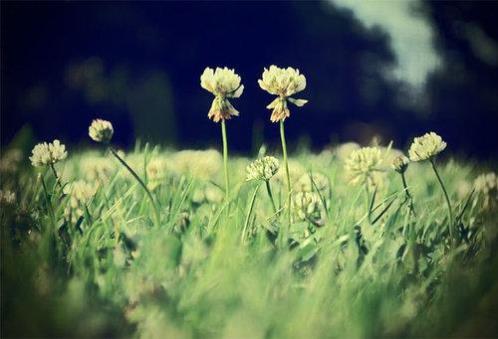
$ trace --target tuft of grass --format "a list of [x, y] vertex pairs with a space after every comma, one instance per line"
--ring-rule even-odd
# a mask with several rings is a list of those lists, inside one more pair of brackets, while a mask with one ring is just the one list
[[[412, 164], [406, 173], [407, 180], [400, 180], [396, 172], [386, 172], [375, 192], [375, 201], [366, 206], [361, 199], [364, 188], [348, 186], [342, 160], [334, 153], [313, 154], [308, 152], [289, 156], [290, 190], [285, 173], [272, 180], [270, 191], [245, 181], [244, 170], [251, 159], [233, 156], [229, 161], [231, 172], [230, 201], [225, 200], [222, 156], [213, 151], [175, 152], [138, 147], [133, 152], [120, 156], [145, 179], [142, 187], [116, 159], [86, 151], [74, 152], [58, 169], [58, 177], [43, 172], [38, 181], [33, 169], [19, 166], [15, 174], [2, 176], [2, 189], [16, 192], [15, 205], [3, 201], [0, 213], [2, 260], [2, 336], [100, 336], [134, 336], [146, 338], [235, 337], [303, 338], [314, 337], [366, 338], [383, 336], [424, 337], [480, 336], [493, 335], [492, 311], [496, 308], [498, 242], [496, 201], [484, 206], [479, 192], [459, 193], [461, 182], [470, 182], [479, 174], [478, 165], [454, 162], [441, 163], [438, 169], [454, 207], [454, 244], [450, 242], [450, 219], [430, 163]], [[277, 215], [283, 204], [273, 203], [273, 197], [284, 197], [290, 191], [307, 190], [318, 197], [304, 220], [293, 214], [289, 230], [289, 246], [277, 246], [279, 231], [287, 227], [288, 220]], [[75, 180], [86, 180], [99, 188], [78, 220], [66, 216], [72, 198], [57, 188]], [[154, 200], [162, 217], [157, 228], [154, 207], [148, 200]], [[323, 184], [314, 179], [318, 169], [324, 177]], [[310, 185], [297, 186], [303, 176]], [[417, 214], [412, 213], [411, 200], [417, 205]]]

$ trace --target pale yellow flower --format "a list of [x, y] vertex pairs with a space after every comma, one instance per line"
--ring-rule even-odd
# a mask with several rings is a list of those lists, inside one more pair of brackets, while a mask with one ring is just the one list
[[293, 95], [304, 90], [306, 86], [306, 79], [304, 75], [299, 73], [299, 70], [289, 67], [285, 69], [272, 65], [267, 70], [265, 67], [262, 77], [263, 78], [257, 81], [262, 89], [273, 95], [279, 96], [271, 102], [266, 108], [273, 110], [270, 120], [273, 122], [279, 122], [290, 116], [290, 111], [287, 103], [288, 101], [301, 108], [308, 100], [300, 99], [295, 99], [291, 97]]
[[81, 216], [83, 216], [88, 203], [89, 203], [96, 193], [97, 187], [83, 180], [78, 180], [64, 187], [64, 193], [69, 196], [69, 205], [65, 209], [64, 213], [72, 222], [76, 222]]
[[246, 181], [255, 180], [261, 180], [268, 181], [278, 172], [279, 168], [279, 161], [275, 157], [269, 156], [264, 157], [256, 160], [246, 167]]
[[51, 143], [40, 143], [35, 146], [32, 151], [32, 155], [29, 159], [31, 160], [32, 165], [36, 167], [41, 166], [45, 166], [52, 165], [60, 161], [65, 159], [67, 157], [67, 153], [65, 149], [65, 145], [60, 143], [60, 141], [56, 139]]
[[296, 216], [298, 220], [306, 220], [314, 214], [319, 211], [319, 198], [317, 194], [312, 192], [307, 192], [301, 191], [293, 195], [293, 209]]
[[392, 167], [396, 172], [400, 173], [404, 173], [406, 170], [410, 161], [406, 156], [402, 155], [395, 157], [392, 162]]
[[441, 152], [445, 149], [447, 145], [437, 133], [431, 132], [419, 137], [414, 138], [413, 142], [410, 147], [409, 152], [409, 156], [411, 161], [420, 161], [432, 158]]
[[241, 77], [235, 73], [233, 69], [228, 69], [227, 67], [221, 68], [217, 67], [214, 71], [212, 68], [207, 67], [202, 74], [200, 78], [201, 83], [201, 87], [213, 94], [215, 96], [208, 114], [208, 118], [212, 119], [214, 122], [218, 122], [222, 120], [227, 120], [234, 116], [238, 116], [239, 113], [231, 104], [228, 99], [241, 97], [244, 87], [241, 83]]
[[380, 166], [382, 162], [382, 158], [380, 149], [376, 147], [363, 147], [363, 148], [353, 151], [345, 163], [345, 168], [352, 184], [374, 184], [374, 173], [381, 170]]
[[94, 119], [89, 127], [89, 135], [91, 139], [97, 142], [102, 142], [106, 143], [110, 141], [113, 135], [114, 131], [111, 122], [101, 119]]

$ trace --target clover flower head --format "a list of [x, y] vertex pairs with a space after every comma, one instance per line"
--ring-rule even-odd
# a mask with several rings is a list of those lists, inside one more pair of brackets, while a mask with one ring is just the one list
[[97, 142], [102, 142], [106, 143], [110, 141], [113, 135], [114, 131], [111, 122], [101, 119], [94, 119], [89, 127], [89, 135], [91, 139]]
[[97, 187], [83, 180], [78, 180], [64, 187], [64, 193], [69, 196], [69, 205], [65, 209], [64, 213], [72, 222], [76, 222], [84, 213], [86, 206], [90, 201], [96, 193]]
[[294, 209], [296, 216], [299, 220], [305, 220], [314, 214], [319, 211], [319, 207], [318, 202], [319, 202], [319, 198], [316, 193], [310, 192], [301, 191], [294, 194], [293, 199], [293, 203]]
[[36, 167], [43, 166], [52, 165], [60, 161], [65, 159], [67, 156], [65, 145], [60, 143], [60, 141], [56, 139], [51, 143], [40, 143], [35, 146], [32, 151], [32, 155], [29, 159], [31, 160], [32, 165]]
[[246, 167], [246, 181], [255, 180], [261, 180], [268, 181], [278, 172], [279, 168], [279, 161], [275, 157], [269, 156], [264, 157], [256, 160]]
[[16, 193], [9, 190], [4, 190], [0, 189], [0, 206], [8, 206], [13, 205], [16, 201]]
[[409, 150], [409, 157], [411, 161], [421, 161], [432, 158], [441, 152], [445, 149], [447, 145], [439, 135], [433, 132], [431, 132], [419, 137], [414, 138]]
[[345, 168], [350, 178], [350, 182], [353, 184], [362, 184], [366, 183], [371, 184], [373, 183], [373, 175], [375, 171], [379, 171], [379, 168], [382, 161], [381, 152], [379, 148], [375, 147], [364, 147], [359, 149], [352, 152], [348, 158], [345, 163]]
[[288, 108], [287, 101], [288, 101], [301, 108], [308, 100], [301, 99], [297, 99], [290, 97], [299, 92], [300, 92], [306, 88], [306, 79], [304, 75], [300, 74], [299, 70], [290, 67], [286, 68], [280, 68], [272, 64], [268, 69], [265, 68], [262, 75], [262, 79], [258, 80], [259, 86], [264, 90], [273, 95], [279, 96], [271, 102], [267, 107], [267, 108], [272, 110], [271, 121], [276, 122], [282, 121], [290, 116], [290, 111]]
[[241, 83], [241, 79], [239, 75], [235, 73], [234, 69], [228, 69], [227, 67], [221, 68], [217, 67], [214, 71], [212, 68], [207, 67], [200, 77], [201, 87], [213, 94], [215, 96], [208, 114], [208, 118], [212, 119], [214, 122], [218, 122], [222, 120], [227, 120], [234, 116], [238, 116], [239, 113], [228, 100], [230, 98], [237, 98], [242, 95], [244, 87]]
[[394, 158], [391, 165], [394, 170], [399, 173], [404, 173], [406, 170], [408, 166], [410, 161], [406, 156], [402, 155], [401, 155]]

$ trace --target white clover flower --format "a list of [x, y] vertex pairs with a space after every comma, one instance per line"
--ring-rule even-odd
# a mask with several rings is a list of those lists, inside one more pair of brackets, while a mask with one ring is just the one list
[[88, 156], [81, 159], [80, 164], [81, 171], [83, 172], [85, 178], [91, 182], [97, 181], [100, 183], [107, 183], [115, 172], [116, 170], [116, 166], [114, 162], [110, 159], [106, 157], [96, 156]]
[[89, 135], [91, 139], [97, 142], [102, 142], [106, 143], [110, 141], [113, 135], [114, 131], [111, 122], [101, 119], [94, 119], [89, 127]]
[[411, 161], [420, 161], [432, 158], [441, 152], [445, 149], [447, 145], [437, 133], [431, 132], [419, 137], [414, 138], [409, 150], [409, 157]]
[[257, 81], [262, 89], [273, 95], [279, 96], [271, 102], [267, 107], [268, 109], [272, 109], [272, 114], [270, 120], [273, 122], [279, 122], [290, 116], [290, 112], [288, 108], [287, 101], [288, 101], [299, 107], [301, 107], [309, 101], [302, 99], [295, 99], [291, 97], [293, 95], [304, 90], [306, 86], [306, 79], [304, 75], [299, 73], [299, 70], [289, 67], [285, 69], [272, 65], [267, 70], [265, 67], [262, 77], [263, 78]]
[[311, 175], [307, 173], [301, 176], [295, 185], [296, 187], [296, 191], [312, 192], [317, 190], [318, 191], [325, 196], [327, 196], [330, 188], [329, 182], [328, 178], [324, 175], [316, 172]]
[[51, 143], [40, 143], [35, 146], [32, 151], [32, 155], [29, 159], [31, 160], [32, 165], [36, 167], [43, 166], [52, 165], [60, 161], [65, 159], [67, 157], [67, 153], [65, 149], [65, 145], [60, 143], [60, 141], [56, 139]]
[[242, 85], [240, 76], [235, 73], [233, 69], [228, 69], [227, 67], [221, 68], [217, 67], [214, 71], [212, 68], [207, 67], [202, 74], [200, 78], [201, 83], [201, 87], [213, 94], [215, 97], [213, 101], [207, 117], [211, 119], [215, 122], [219, 122], [221, 120], [227, 120], [234, 116], [238, 116], [239, 113], [227, 99], [240, 97], [243, 92], [244, 86]]
[[256, 160], [246, 167], [246, 181], [255, 180], [261, 180], [268, 181], [278, 172], [279, 168], [279, 161], [275, 157], [269, 156], [264, 157]]
[[497, 175], [493, 172], [488, 173], [479, 175], [474, 181], [474, 187], [476, 192], [483, 197], [483, 207], [488, 208], [492, 202], [498, 202], [498, 179]]
[[373, 175], [375, 171], [379, 171], [382, 160], [380, 148], [374, 147], [364, 147], [360, 149], [353, 151], [345, 163], [345, 168], [352, 184], [374, 184], [373, 180]]
[[21, 150], [17, 149], [8, 149], [3, 155], [0, 159], [0, 173], [3, 174], [11, 174], [16, 172], [23, 157], [23, 154]]
[[16, 193], [9, 190], [4, 190], [0, 189], [0, 206], [10, 206], [16, 203]]
[[408, 166], [410, 161], [406, 156], [402, 155], [401, 155], [394, 158], [391, 165], [394, 170], [399, 173], [404, 173], [406, 170]]
[[293, 209], [296, 216], [298, 220], [306, 220], [319, 211], [319, 198], [316, 193], [311, 192], [307, 192], [301, 191], [293, 195]]
[[69, 204], [66, 208], [64, 212], [66, 216], [73, 222], [76, 222], [83, 215], [87, 205], [95, 195], [97, 190], [97, 187], [83, 180], [78, 180], [64, 187], [64, 193], [69, 196]]

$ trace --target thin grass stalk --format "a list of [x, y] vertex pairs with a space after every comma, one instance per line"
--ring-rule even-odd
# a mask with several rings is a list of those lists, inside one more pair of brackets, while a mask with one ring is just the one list
[[254, 208], [255, 202], [256, 197], [261, 185], [261, 183], [259, 183], [256, 187], [252, 195], [250, 202], [245, 220], [244, 225], [241, 236], [241, 242], [244, 243], [245, 239], [245, 237], [249, 223], [252, 212]]
[[278, 213], [277, 212], [276, 204], [275, 204], [271, 188], [269, 180], [265, 180], [265, 184], [267, 192], [271, 202], [274, 214]]
[[407, 185], [406, 178], [405, 174], [402, 171], [400, 174], [402, 179], [403, 187], [405, 192], [406, 198], [409, 202], [409, 207], [410, 211], [415, 218], [416, 216], [416, 214], [413, 201], [413, 198], [410, 193]]
[[159, 211], [155, 201], [151, 193], [145, 184], [131, 167], [126, 163], [124, 159], [122, 159], [112, 147], [109, 147], [110, 152], [114, 155], [119, 162], [126, 168], [139, 183], [142, 187], [146, 193], [152, 205], [154, 211], [156, 227], [159, 227], [160, 223], [160, 220]]

